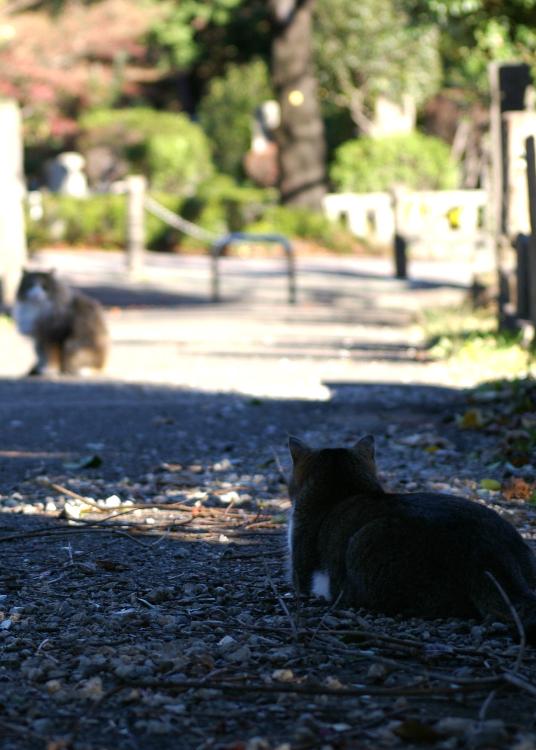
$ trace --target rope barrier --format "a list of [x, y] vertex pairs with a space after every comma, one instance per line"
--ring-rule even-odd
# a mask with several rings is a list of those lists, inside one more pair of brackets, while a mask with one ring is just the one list
[[145, 209], [152, 214], [174, 228], [194, 238], [204, 242], [213, 243], [218, 239], [219, 235], [204, 229], [176, 214], [161, 204], [149, 195], [145, 195], [144, 200]]

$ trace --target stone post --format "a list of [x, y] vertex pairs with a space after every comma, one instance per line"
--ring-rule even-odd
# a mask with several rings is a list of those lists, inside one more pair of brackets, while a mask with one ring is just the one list
[[126, 179], [127, 187], [127, 256], [126, 260], [128, 273], [135, 276], [141, 271], [143, 264], [145, 248], [145, 225], [144, 218], [145, 206], [144, 206], [146, 187], [146, 178], [141, 175], [131, 175]]
[[0, 305], [11, 305], [14, 300], [22, 268], [26, 261], [27, 253], [23, 204], [24, 194], [22, 131], [20, 111], [16, 102], [8, 99], [0, 99]]

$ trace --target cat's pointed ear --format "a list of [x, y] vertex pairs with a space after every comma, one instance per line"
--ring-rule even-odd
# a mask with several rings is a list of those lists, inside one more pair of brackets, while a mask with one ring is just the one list
[[303, 441], [294, 436], [289, 435], [288, 440], [288, 445], [291, 456], [294, 463], [295, 464], [308, 455], [312, 452], [310, 447]]
[[373, 435], [367, 435], [361, 439], [354, 445], [353, 450], [360, 456], [364, 458], [373, 463], [375, 462], [375, 441]]

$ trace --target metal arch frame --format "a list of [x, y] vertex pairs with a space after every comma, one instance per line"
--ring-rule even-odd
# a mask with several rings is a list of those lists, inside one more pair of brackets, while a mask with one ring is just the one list
[[277, 234], [254, 234], [239, 232], [226, 234], [211, 245], [211, 279], [212, 301], [216, 302], [220, 301], [220, 279], [219, 266], [218, 262], [225, 248], [229, 245], [244, 242], [263, 242], [281, 244], [286, 254], [287, 262], [288, 294], [288, 304], [296, 304], [296, 282], [295, 259], [293, 245], [286, 236]]

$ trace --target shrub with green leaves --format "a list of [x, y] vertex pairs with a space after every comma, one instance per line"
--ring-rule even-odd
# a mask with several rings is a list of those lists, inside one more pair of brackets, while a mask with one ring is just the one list
[[[275, 190], [239, 185], [228, 175], [218, 175], [200, 186], [196, 195], [186, 200], [183, 206], [183, 215], [191, 221], [216, 234], [221, 235], [237, 231], [242, 231], [247, 224], [255, 221], [264, 214], [267, 208], [276, 203], [277, 197]], [[184, 245], [189, 246], [200, 246], [199, 242], [190, 238], [184, 237]]]
[[[53, 194], [45, 194], [43, 198], [44, 217], [37, 221], [27, 217], [27, 237], [30, 250], [34, 250], [59, 243], [75, 246], [96, 247], [107, 249], [124, 248], [126, 240], [126, 197], [122, 195], [97, 195], [87, 198], [78, 198]], [[162, 250], [173, 246], [176, 241], [176, 232], [155, 217], [145, 214], [146, 243], [148, 248]], [[173, 196], [157, 193], [154, 197], [171, 210], [179, 212], [183, 201]]]
[[91, 148], [99, 146], [110, 149], [118, 161], [126, 162], [129, 172], [141, 172], [147, 176], [153, 189], [182, 196], [192, 195], [200, 184], [214, 174], [210, 143], [200, 126], [193, 122], [184, 114], [157, 111], [149, 108], [138, 107], [126, 109], [108, 109], [94, 110], [84, 115], [79, 122], [83, 132], [79, 146], [86, 154]]
[[273, 97], [266, 63], [260, 59], [241, 65], [230, 65], [223, 76], [212, 79], [198, 109], [200, 123], [212, 142], [215, 163], [220, 171], [239, 178], [244, 174], [242, 166], [243, 159], [250, 146], [253, 116], [256, 108], [264, 101]]
[[342, 225], [327, 218], [324, 214], [301, 207], [272, 206], [268, 208], [259, 220], [246, 226], [244, 231], [255, 233], [273, 233], [282, 234], [292, 238], [298, 238], [311, 241], [318, 245], [337, 252], [346, 253], [352, 252], [357, 244], [354, 236]]
[[439, 139], [416, 132], [408, 135], [398, 135], [375, 139], [369, 137], [365, 137], [345, 142], [336, 151], [334, 161], [330, 171], [330, 177], [337, 190], [352, 192], [369, 192], [389, 190], [397, 185], [403, 185], [410, 189], [420, 190], [454, 189], [458, 183], [458, 169], [450, 155], [448, 145]]

